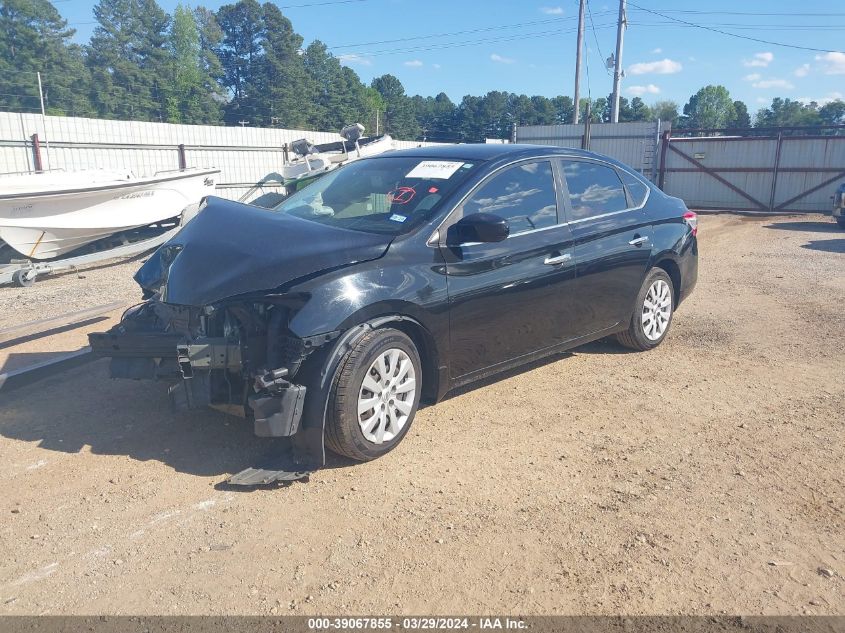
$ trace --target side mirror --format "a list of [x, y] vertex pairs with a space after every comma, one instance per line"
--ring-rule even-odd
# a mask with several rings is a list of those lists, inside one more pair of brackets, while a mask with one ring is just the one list
[[461, 219], [449, 228], [447, 234], [447, 245], [454, 246], [473, 242], [488, 243], [501, 242], [509, 236], [509, 226], [507, 220], [497, 215], [488, 213], [475, 213]]

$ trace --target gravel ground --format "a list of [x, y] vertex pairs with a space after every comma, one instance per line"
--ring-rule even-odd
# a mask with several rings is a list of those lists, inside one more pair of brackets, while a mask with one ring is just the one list
[[[843, 522], [845, 327], [844, 234], [821, 215], [771, 220], [708, 215], [701, 220], [700, 285], [679, 311], [667, 342], [648, 354], [627, 353], [612, 343], [598, 342], [482, 385], [421, 411], [403, 445], [381, 460], [358, 466], [336, 458], [307, 483], [238, 493], [218, 484], [252, 462], [273, 444], [255, 437], [241, 421], [212, 411], [174, 416], [161, 386], [109, 380], [103, 361], [6, 395], [0, 413], [0, 613], [109, 614], [513, 613], [534, 614], [845, 614], [845, 526]], [[86, 287], [59, 277], [27, 291], [0, 290], [50, 307], [61, 298], [63, 311], [126, 296], [132, 263], [88, 273]]]

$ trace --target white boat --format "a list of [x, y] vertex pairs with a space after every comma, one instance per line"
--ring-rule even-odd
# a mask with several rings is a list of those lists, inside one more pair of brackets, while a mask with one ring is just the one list
[[315, 145], [309, 139], [300, 139], [291, 143], [291, 148], [296, 156], [283, 169], [282, 175], [286, 184], [331, 170], [341, 165], [364, 157], [373, 156], [394, 149], [393, 138], [387, 134], [373, 137], [363, 137], [364, 126], [358, 123], [343, 128], [340, 133], [344, 140], [331, 143]]
[[137, 177], [128, 171], [99, 170], [55, 171], [0, 176], [0, 239], [26, 258], [40, 260], [58, 257], [110, 235], [155, 224], [179, 216], [182, 210], [214, 192], [215, 179], [219, 171], [210, 167], [159, 172], [150, 177]]

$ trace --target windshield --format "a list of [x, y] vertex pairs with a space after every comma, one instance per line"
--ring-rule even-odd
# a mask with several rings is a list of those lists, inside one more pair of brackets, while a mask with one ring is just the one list
[[292, 195], [272, 210], [340, 228], [377, 233], [396, 235], [404, 233], [430, 216], [435, 207], [472, 173], [478, 163], [461, 160], [429, 159], [409, 157], [382, 157], [357, 161], [328, 173]]

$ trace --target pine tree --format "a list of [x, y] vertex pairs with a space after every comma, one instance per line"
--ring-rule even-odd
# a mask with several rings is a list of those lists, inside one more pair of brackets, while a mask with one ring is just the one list
[[398, 78], [389, 74], [374, 78], [371, 86], [378, 91], [384, 101], [385, 108], [383, 129], [387, 133], [399, 139], [413, 140], [418, 138], [420, 131], [419, 126], [414, 116], [412, 101], [405, 93], [404, 88]]
[[256, 0], [241, 0], [235, 4], [224, 5], [217, 11], [217, 22], [223, 35], [219, 45], [219, 58], [223, 71], [223, 84], [231, 98], [225, 108], [225, 119], [227, 123], [234, 124], [241, 120], [257, 123], [251, 119], [258, 116], [251, 101], [253, 89], [257, 84], [263, 55], [264, 26], [262, 9]]
[[87, 63], [92, 77], [91, 98], [100, 117], [145, 120], [163, 120], [170, 87], [163, 75], [168, 68], [167, 35], [170, 19], [154, 0], [100, 0], [93, 10], [98, 23], [88, 47]]
[[0, 109], [33, 112], [40, 110], [40, 103], [36, 72], [41, 72], [47, 114], [63, 115], [68, 114], [91, 115], [91, 105], [88, 99], [89, 77], [83, 58], [82, 49], [70, 41], [75, 33], [48, 0], [4, 0], [0, 6], [0, 74]]

